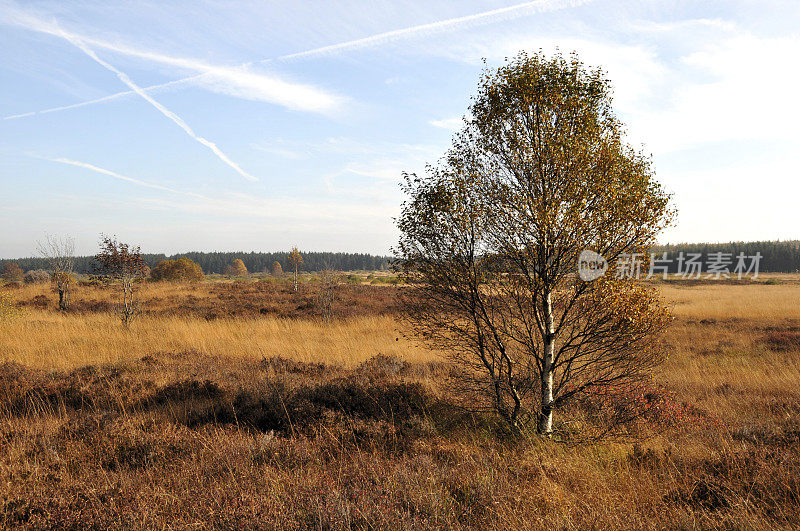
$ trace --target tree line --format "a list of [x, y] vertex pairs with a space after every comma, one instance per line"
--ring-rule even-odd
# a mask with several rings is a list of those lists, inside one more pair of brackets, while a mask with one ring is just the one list
[[754, 256], [757, 252], [761, 254], [759, 272], [777, 272], [790, 273], [800, 271], [800, 240], [790, 240], [788, 241], [764, 241], [717, 243], [682, 243], [657, 246], [650, 251], [655, 253], [658, 260], [665, 251], [671, 262], [667, 263], [670, 273], [676, 273], [678, 266], [677, 258], [682, 253], [687, 256], [691, 253], [700, 253], [704, 259], [715, 252], [730, 253], [734, 259], [740, 252], [747, 256]]
[[[717, 252], [732, 253], [734, 257], [740, 253], [753, 257], [758, 251], [762, 256], [759, 268], [760, 272], [795, 272], [800, 270], [800, 240], [766, 241], [717, 243], [681, 243], [656, 246], [650, 251], [659, 255], [666, 251], [670, 259], [677, 259], [679, 253], [700, 253], [704, 257]], [[142, 254], [142, 258], [150, 268], [154, 268], [161, 260], [175, 260], [185, 255], [199, 265], [206, 274], [226, 274], [226, 269], [234, 260], [241, 259], [249, 272], [270, 272], [274, 261], [280, 263], [283, 270], [293, 271], [289, 252], [188, 252], [168, 256], [164, 254]], [[366, 270], [380, 270], [390, 268], [392, 257], [357, 253], [329, 252], [303, 252], [303, 270], [312, 272], [327, 270], [345, 271]], [[26, 271], [48, 268], [47, 259], [40, 257], [0, 260], [0, 271], [8, 263], [13, 262]], [[75, 257], [74, 271], [83, 274], [94, 273], [94, 256]], [[677, 272], [677, 260], [669, 264], [671, 273]]]
[[[162, 260], [175, 260], [184, 256], [199, 264], [205, 274], [224, 274], [228, 266], [236, 259], [241, 259], [250, 273], [271, 271], [274, 262], [278, 262], [285, 271], [294, 271], [294, 266], [290, 261], [290, 252], [188, 252], [168, 256], [164, 254], [142, 254], [142, 259], [152, 269]], [[310, 272], [328, 270], [346, 271], [365, 270], [379, 270], [388, 268], [392, 259], [386, 256], [379, 256], [362, 253], [322, 252], [302, 252], [303, 261], [302, 270]], [[26, 271], [41, 269], [49, 269], [48, 261], [42, 257], [0, 260], [0, 270], [6, 263], [13, 262]], [[74, 257], [74, 272], [84, 274], [94, 274], [96, 265], [94, 256]]]

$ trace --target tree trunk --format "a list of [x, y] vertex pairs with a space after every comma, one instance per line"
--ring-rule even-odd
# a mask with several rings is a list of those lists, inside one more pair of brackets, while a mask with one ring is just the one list
[[547, 293], [545, 297], [543, 312], [544, 323], [545, 327], [544, 348], [542, 363], [541, 384], [541, 408], [539, 416], [538, 428], [538, 432], [543, 435], [550, 437], [552, 433], [553, 406], [553, 385], [554, 377], [553, 373], [554, 351], [554, 344], [555, 340], [554, 336], [552, 303], [550, 293]]
[[66, 293], [64, 289], [60, 289], [58, 290], [59, 296], [59, 309], [62, 310], [66, 310], [67, 308], [67, 304]]
[[295, 266], [294, 277], [294, 291], [298, 292], [298, 271], [297, 266]]

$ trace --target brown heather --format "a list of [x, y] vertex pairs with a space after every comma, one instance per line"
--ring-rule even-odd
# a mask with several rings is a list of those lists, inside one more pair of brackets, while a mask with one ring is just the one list
[[435, 354], [405, 340], [394, 316], [397, 286], [338, 285], [328, 319], [322, 319], [314, 284], [303, 284], [295, 295], [291, 283], [149, 283], [138, 286], [144, 314], [126, 331], [113, 313], [114, 291], [99, 286], [75, 286], [69, 311], [59, 312], [49, 284], [0, 289], [23, 309], [20, 316], [0, 321], [0, 525], [5, 528], [410, 528], [598, 528], [792, 528], [800, 519], [800, 279], [786, 275], [763, 282], [658, 283], [676, 318], [665, 340], [669, 356], [657, 379], [676, 410], [686, 414], [670, 422], [640, 426], [641, 441], [613, 440], [575, 446], [508, 435], [495, 419], [455, 408], [444, 388], [450, 368]]

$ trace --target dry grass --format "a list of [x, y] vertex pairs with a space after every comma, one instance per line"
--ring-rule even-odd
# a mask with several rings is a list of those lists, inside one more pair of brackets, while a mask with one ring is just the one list
[[731, 284], [711, 281], [700, 285], [689, 285], [677, 281], [672, 284], [661, 284], [661, 291], [666, 300], [672, 304], [673, 312], [676, 317], [687, 319], [714, 319], [718, 320], [737, 319], [760, 322], [794, 320], [800, 325], [800, 283], [787, 281], [781, 284]]
[[[293, 300], [275, 288], [211, 284], [146, 286], [142, 294], [151, 308], [128, 332], [108, 313], [109, 291], [83, 286], [75, 293], [79, 313], [57, 313], [51, 296], [41, 285], [3, 291], [26, 306], [23, 316], [0, 324], [0, 381], [0, 491], [0, 521], [4, 527], [331, 528], [791, 528], [800, 520], [800, 319], [800, 286], [793, 277], [776, 277], [777, 284], [659, 284], [677, 319], [665, 340], [670, 356], [657, 379], [705, 421], [673, 428], [636, 445], [611, 441], [574, 448], [531, 439], [509, 438], [491, 418], [466, 414], [451, 406], [439, 387], [449, 369], [433, 354], [403, 339], [392, 313], [392, 287], [363, 287], [383, 292], [340, 291], [338, 301], [348, 317], [325, 321], [314, 315], [312, 290]], [[271, 303], [308, 316], [286, 319], [252, 310]], [[209, 299], [226, 307], [223, 316], [206, 314]], [[44, 294], [47, 305], [30, 304]]]
[[53, 369], [70, 369], [82, 366], [123, 362], [138, 359], [146, 355], [162, 352], [198, 351], [215, 356], [246, 360], [259, 360], [265, 357], [280, 356], [304, 362], [322, 361], [328, 363], [354, 366], [377, 354], [396, 355], [414, 361], [430, 360], [431, 354], [406, 340], [398, 333], [395, 320], [388, 316], [361, 316], [342, 321], [306, 320], [293, 320], [271, 317], [252, 319], [225, 318], [208, 321], [196, 318], [157, 317], [145, 316], [136, 322], [130, 331], [124, 330], [115, 316], [103, 313], [86, 314], [79, 316], [30, 309], [23, 318], [0, 323], [0, 361], [18, 362], [30, 367]]

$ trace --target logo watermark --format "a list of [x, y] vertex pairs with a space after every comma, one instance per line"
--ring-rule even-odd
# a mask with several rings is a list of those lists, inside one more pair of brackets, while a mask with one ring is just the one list
[[[737, 254], [721, 252], [708, 253], [703, 261], [703, 253], [687, 253], [681, 252], [674, 258], [669, 258], [669, 253], [649, 253], [649, 267], [645, 268], [645, 259], [648, 255], [641, 253], [622, 253], [618, 255], [615, 264], [615, 277], [619, 279], [634, 279], [660, 277], [665, 280], [671, 272], [678, 279], [727, 279], [735, 277], [740, 280], [749, 275], [754, 279], [758, 279], [760, 262], [762, 257], [760, 251], [753, 255]], [[603, 276], [609, 267], [609, 263], [602, 255], [590, 250], [585, 250], [580, 253], [578, 261], [578, 275], [582, 280], [589, 282]]]
[[609, 265], [607, 261], [602, 255], [590, 250], [585, 250], [580, 253], [578, 263], [578, 273], [580, 278], [587, 282], [594, 280], [603, 276], [608, 269]]

